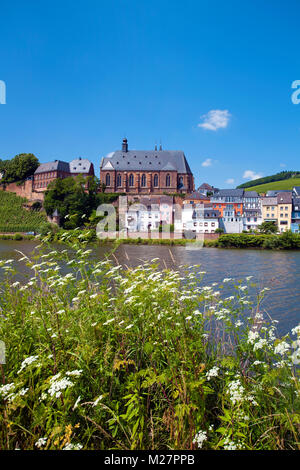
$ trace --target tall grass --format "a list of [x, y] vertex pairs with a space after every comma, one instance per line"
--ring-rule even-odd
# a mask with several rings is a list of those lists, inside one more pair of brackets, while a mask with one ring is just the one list
[[0, 448], [8, 449], [299, 449], [299, 422], [300, 412], [298, 363], [300, 354], [300, 325], [282, 339], [276, 339], [276, 322], [264, 317], [262, 303], [267, 290], [258, 291], [250, 277], [243, 281], [226, 278], [220, 285], [205, 285], [205, 275], [199, 266], [160, 271], [155, 260], [133, 269], [120, 266], [114, 252], [111, 260], [90, 261], [86, 241], [82, 238], [71, 250], [58, 252], [42, 246], [31, 259], [20, 254], [20, 261], [32, 269], [32, 278], [22, 285], [14, 280], [15, 268], [10, 260], [0, 263], [6, 272], [6, 279], [1, 287], [0, 337], [6, 344], [6, 363], [1, 367], [2, 377], [0, 412]]

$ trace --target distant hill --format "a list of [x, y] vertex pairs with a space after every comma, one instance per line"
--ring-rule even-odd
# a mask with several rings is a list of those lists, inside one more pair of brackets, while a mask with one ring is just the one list
[[[249, 181], [238, 186], [236, 187], [239, 188], [243, 188], [245, 189], [250, 188], [254, 190], [257, 186], [264, 185], [268, 183], [279, 182], [281, 182], [285, 180], [288, 180], [300, 178], [300, 171], [282, 171], [282, 172], [269, 176], [260, 178], [255, 180]], [[271, 189], [292, 189], [293, 186], [291, 188], [282, 187], [268, 188]], [[294, 185], [295, 186], [299, 185], [299, 181], [298, 184], [296, 182]]]
[[256, 191], [259, 193], [265, 193], [270, 190], [291, 190], [295, 186], [300, 186], [300, 177], [298, 178], [290, 178], [285, 180], [277, 181], [272, 182], [244, 188], [247, 192], [251, 190]]
[[0, 232], [26, 232], [37, 231], [40, 226], [47, 221], [47, 219], [44, 212], [32, 210], [28, 210], [23, 207], [23, 204], [27, 202], [27, 200], [16, 195], [15, 193], [0, 191]]

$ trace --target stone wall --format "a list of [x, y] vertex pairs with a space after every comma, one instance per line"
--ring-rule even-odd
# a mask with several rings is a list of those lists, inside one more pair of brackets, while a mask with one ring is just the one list
[[27, 199], [31, 201], [43, 201], [44, 199], [44, 193], [34, 191], [33, 188], [33, 181], [31, 180], [26, 180], [25, 182], [20, 185], [15, 184], [17, 183], [12, 183], [4, 185], [0, 185], [0, 190], [10, 192], [12, 192], [19, 196]]

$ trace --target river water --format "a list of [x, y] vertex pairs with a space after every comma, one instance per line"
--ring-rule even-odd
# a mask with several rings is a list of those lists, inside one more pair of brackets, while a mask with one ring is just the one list
[[[239, 249], [235, 250], [208, 248], [190, 250], [185, 247], [173, 246], [121, 245], [115, 253], [118, 263], [130, 266], [135, 266], [146, 260], [150, 260], [154, 258], [159, 258], [161, 267], [176, 269], [181, 265], [190, 265], [201, 264], [201, 271], [207, 271], [203, 281], [207, 286], [213, 282], [220, 282], [226, 277], [238, 279], [243, 279], [247, 276], [253, 276], [253, 280], [261, 288], [266, 287], [270, 288], [263, 302], [263, 307], [273, 319], [279, 320], [278, 330], [282, 334], [286, 333], [291, 328], [300, 323], [300, 251], [282, 251]], [[37, 244], [33, 241], [0, 241], [0, 259], [17, 259], [21, 256], [16, 250], [29, 255]], [[93, 255], [98, 259], [103, 258], [105, 253], [109, 250], [109, 246], [100, 246], [94, 249]], [[26, 272], [26, 268], [19, 264], [22, 275], [31, 274]]]

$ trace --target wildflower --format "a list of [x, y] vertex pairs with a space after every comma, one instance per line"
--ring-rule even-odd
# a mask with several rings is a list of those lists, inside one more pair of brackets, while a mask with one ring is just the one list
[[300, 334], [300, 323], [299, 325], [292, 329], [291, 331], [293, 335], [297, 335]]
[[133, 327], [133, 324], [131, 324], [129, 325], [124, 329], [129, 329]]
[[66, 445], [63, 449], [64, 450], [81, 450], [83, 446], [80, 444], [74, 444], [70, 443]]
[[18, 374], [22, 372], [21, 371], [29, 365], [36, 361], [37, 361], [38, 357], [39, 356], [31, 356], [27, 358], [22, 362], [22, 363], [20, 368], [18, 372], [17, 372]]
[[82, 371], [83, 370], [74, 370], [72, 371], [68, 371], [67, 370], [66, 375], [71, 376], [79, 377], [81, 375]]
[[49, 389], [48, 388], [48, 393], [50, 396], [54, 396], [54, 394], [57, 399], [61, 396], [61, 391], [66, 389], [67, 387], [71, 387], [75, 384], [66, 378], [64, 378], [60, 380], [56, 380], [57, 375], [56, 377], [55, 375], [50, 381], [51, 385]]
[[214, 367], [207, 372], [206, 375], [207, 380], [209, 380], [213, 377], [217, 377], [218, 376], [219, 368], [219, 367], [214, 366], [216, 367]]
[[198, 448], [202, 449], [203, 444], [207, 439], [207, 432], [205, 431], [200, 431], [202, 430], [198, 431], [193, 440], [193, 443], [196, 444], [197, 444]]
[[283, 355], [288, 351], [290, 347], [288, 343], [284, 341], [281, 342], [275, 346], [274, 350], [275, 354], [279, 354]]
[[35, 446], [39, 448], [43, 446], [45, 446], [46, 442], [47, 442], [47, 438], [45, 437], [43, 438], [39, 438], [37, 442], [36, 441]]
[[0, 386], [0, 395], [2, 395], [5, 399], [8, 396], [11, 391], [15, 388], [15, 384], [13, 383], [9, 383], [11, 384], [8, 384]]

